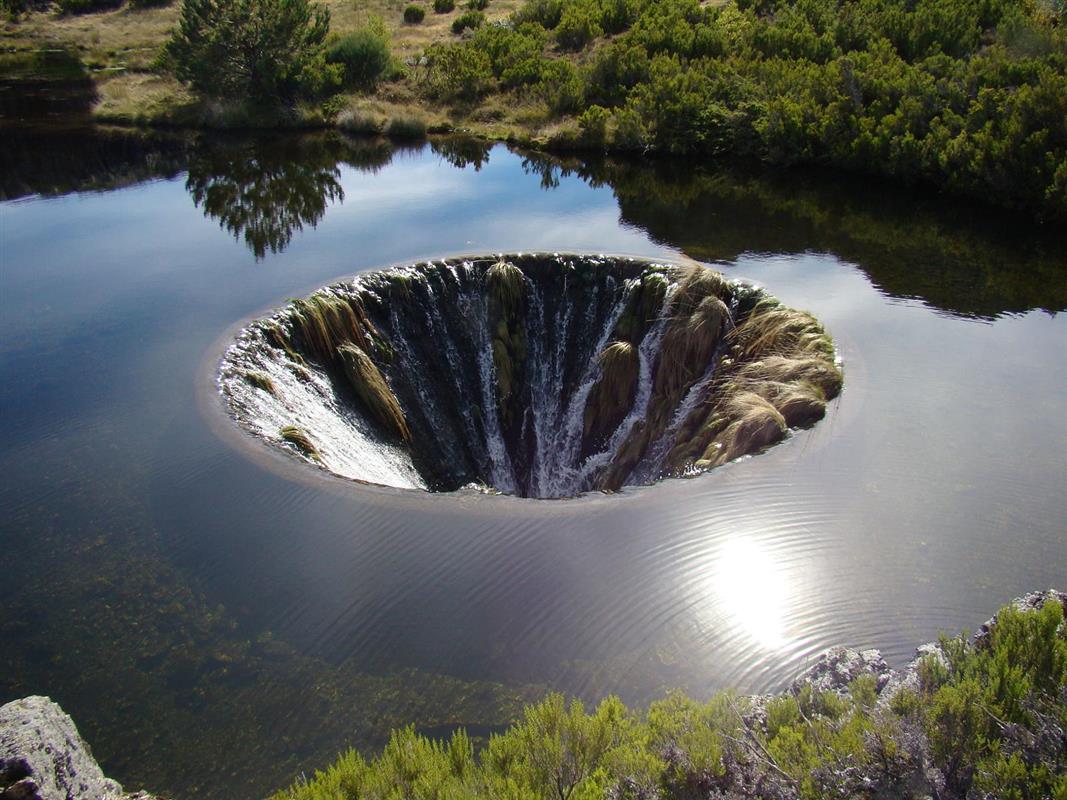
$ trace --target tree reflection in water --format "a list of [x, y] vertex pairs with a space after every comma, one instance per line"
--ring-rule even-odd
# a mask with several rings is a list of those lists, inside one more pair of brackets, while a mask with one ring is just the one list
[[243, 238], [258, 260], [264, 258], [268, 250], [276, 255], [288, 246], [294, 234], [309, 224], [313, 229], [324, 215], [328, 205], [344, 199], [336, 149], [327, 139], [223, 140], [195, 150], [190, 161], [186, 187], [196, 205], [238, 239]]

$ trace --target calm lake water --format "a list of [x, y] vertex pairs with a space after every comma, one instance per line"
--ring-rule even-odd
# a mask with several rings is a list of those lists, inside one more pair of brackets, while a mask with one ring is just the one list
[[[940, 631], [974, 628], [1004, 602], [1028, 589], [1067, 585], [1067, 248], [1064, 241], [1016, 219], [874, 184], [787, 173], [761, 177], [668, 164], [556, 161], [458, 140], [404, 149], [331, 135], [265, 140], [7, 132], [0, 190], [0, 507], [0, 703], [30, 693], [52, 695], [72, 714], [107, 770], [130, 788], [144, 786], [173, 797], [257, 798], [326, 762], [343, 746], [380, 746], [390, 727], [410, 722], [436, 734], [464, 724], [482, 736], [512, 719], [521, 703], [554, 688], [592, 701], [610, 692], [642, 704], [677, 686], [701, 698], [726, 685], [749, 691], [778, 689], [828, 645], [878, 647], [897, 666]], [[535, 250], [692, 257], [763, 285], [787, 304], [812, 311], [834, 336], [846, 369], [845, 391], [823, 422], [768, 452], [694, 479], [564, 501], [412, 493], [351, 485], [241, 441], [212, 395], [211, 376], [221, 348], [241, 321], [338, 278], [380, 266], [454, 254]]]

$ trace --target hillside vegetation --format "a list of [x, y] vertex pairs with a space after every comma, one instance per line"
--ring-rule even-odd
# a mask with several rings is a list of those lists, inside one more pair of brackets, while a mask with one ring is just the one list
[[[321, 57], [322, 66], [296, 93], [290, 80], [279, 94], [293, 114], [265, 113], [262, 93], [224, 96], [192, 78], [204, 54], [162, 47], [178, 20], [180, 6], [115, 5], [114, 0], [63, 0], [7, 23], [3, 37], [17, 49], [48, 43], [75, 47], [100, 81], [99, 114], [106, 118], [225, 125], [336, 122], [358, 131], [380, 131], [394, 118], [416, 122], [400, 129], [468, 128], [485, 135], [557, 146], [739, 157], [775, 164], [821, 164], [936, 186], [1049, 218], [1067, 216], [1067, 31], [1064, 0], [731, 0], [703, 4], [696, 0], [467, 0], [331, 2], [318, 6], [330, 32], [300, 42], [308, 64]], [[185, 12], [191, 7], [307, 6], [290, 0], [184, 0]], [[96, 14], [69, 13], [96, 4], [106, 9]], [[194, 92], [174, 82], [173, 73], [184, 79]], [[216, 71], [210, 62], [200, 64], [202, 74]]]

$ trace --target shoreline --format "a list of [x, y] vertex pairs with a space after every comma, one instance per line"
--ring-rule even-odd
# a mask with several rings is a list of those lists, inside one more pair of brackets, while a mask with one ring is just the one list
[[[142, 790], [126, 794], [118, 783], [106, 777], [87, 744], [78, 732], [74, 720], [57, 704], [46, 696], [28, 696], [0, 706], [0, 798], [7, 800], [63, 800], [72, 796], [85, 800], [165, 800]], [[913, 691], [920, 685], [925, 662], [929, 660], [947, 667], [950, 659], [941, 640], [916, 647], [914, 658], [898, 671], [890, 668], [879, 650], [833, 647], [823, 652], [780, 692], [737, 697], [748, 702], [747, 710], [740, 718], [746, 728], [767, 727], [769, 707], [777, 700], [790, 697], [797, 698], [811, 693], [844, 699], [854, 692], [858, 682], [865, 682], [873, 692], [873, 709], [887, 711], [903, 692]], [[1032, 591], [1011, 601], [964, 640], [967, 647], [980, 649], [989, 643], [999, 618], [1007, 609], [1028, 614], [1041, 610], [1048, 602], [1057, 602], [1067, 609], [1067, 593], [1053, 589]], [[927, 766], [927, 778], [937, 768]]]

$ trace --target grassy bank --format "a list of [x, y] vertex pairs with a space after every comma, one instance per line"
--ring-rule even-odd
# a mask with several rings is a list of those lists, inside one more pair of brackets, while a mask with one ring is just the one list
[[488, 138], [562, 149], [633, 150], [753, 160], [776, 165], [808, 164], [882, 175], [905, 183], [924, 184], [1047, 219], [1067, 218], [1067, 27], [1063, 0], [953, 0], [942, 2], [807, 0], [666, 0], [476, 0], [454, 4], [446, 0], [329, 0], [331, 47], [349, 34], [381, 36], [392, 59], [359, 86], [343, 81], [313, 99], [279, 105], [201, 98], [173, 79], [158, 56], [178, 19], [179, 3], [133, 7], [128, 3], [94, 14], [63, 14], [50, 5], [3, 23], [2, 43], [9, 61], [46, 49], [63, 49], [80, 58], [96, 87], [91, 112], [97, 120], [204, 127], [338, 126], [353, 132], [384, 132], [404, 138], [457, 128]]
[[789, 798], [998, 798], [1012, 800], [1067, 797], [1067, 752], [1063, 733], [1067, 720], [1067, 636], [1061, 604], [1052, 598], [1037, 610], [1002, 609], [990, 631], [975, 638], [944, 638], [900, 678], [869, 671], [830, 691], [817, 678], [797, 681], [787, 694], [755, 698], [721, 694], [704, 703], [677, 694], [637, 712], [611, 697], [590, 712], [556, 694], [526, 708], [522, 719], [477, 754], [462, 730], [446, 741], [432, 741], [407, 729], [395, 731], [388, 746], [369, 763], [353, 751], [342, 756], [332, 767], [277, 794], [273, 800], [369, 800], [377, 798], [559, 800], [720, 798], [782, 800]]

